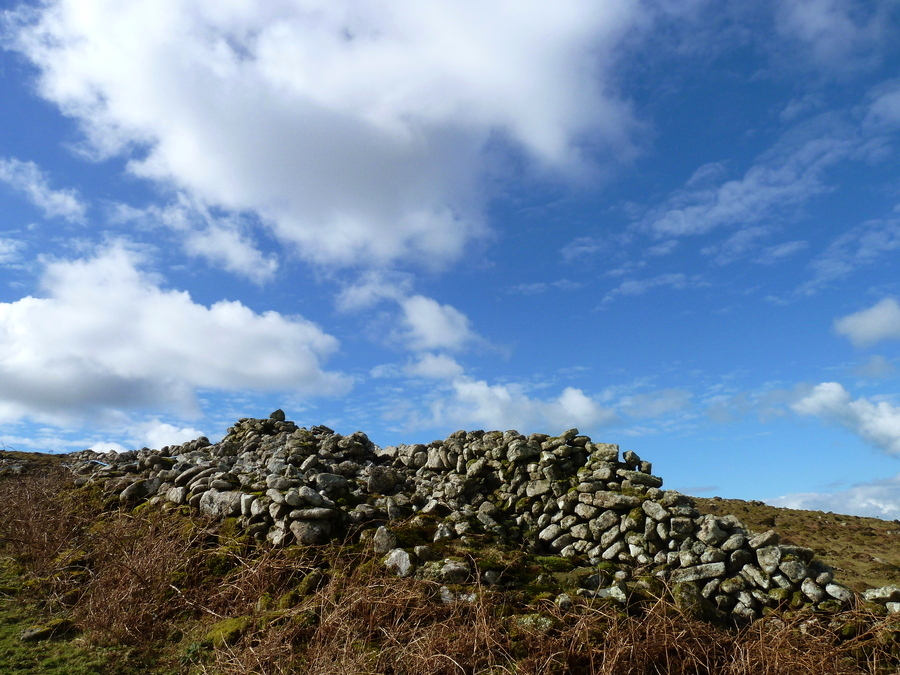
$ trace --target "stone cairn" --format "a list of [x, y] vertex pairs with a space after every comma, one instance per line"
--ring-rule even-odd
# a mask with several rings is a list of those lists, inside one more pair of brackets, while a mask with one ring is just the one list
[[[834, 581], [832, 572], [809, 548], [780, 544], [777, 532], [750, 533], [735, 516], [700, 515], [690, 497], [661, 489], [662, 479], [653, 475], [651, 465], [629, 450], [619, 456], [619, 446], [593, 442], [573, 428], [557, 438], [542, 434], [522, 435], [515, 431], [458, 431], [433, 443], [380, 448], [359, 431], [345, 437], [323, 426], [299, 428], [278, 410], [268, 419], [240, 419], [216, 445], [203, 437], [178, 446], [103, 454], [88, 450], [70, 455], [77, 484], [99, 483], [126, 507], [142, 503], [184, 505], [214, 519], [234, 518], [241, 531], [273, 546], [322, 544], [348, 534], [369, 538], [389, 569], [404, 577], [438, 564], [426, 562], [430, 547], [398, 548], [391, 528], [410, 521], [431, 526], [435, 543], [484, 533], [499, 543], [525, 548], [529, 553], [560, 556], [605, 573], [586, 577], [578, 595], [628, 600], [627, 580], [652, 577], [664, 581], [670, 588], [693, 597], [714, 616], [744, 623], [759, 618], [767, 608], [809, 606], [834, 611], [858, 601], [854, 592]], [[900, 589], [889, 587], [867, 591], [864, 598], [887, 606], [888, 611], [900, 611]], [[469, 579], [470, 569], [455, 570], [459, 564], [444, 560], [443, 579]], [[503, 583], [495, 572], [481, 575], [482, 583]]]

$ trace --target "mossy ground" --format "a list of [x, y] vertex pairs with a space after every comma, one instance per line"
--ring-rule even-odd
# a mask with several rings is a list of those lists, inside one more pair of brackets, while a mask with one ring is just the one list
[[26, 602], [20, 597], [23, 578], [20, 571], [9, 558], [0, 558], [0, 673], [7, 675], [19, 674], [64, 675], [138, 675], [141, 671], [135, 664], [127, 647], [98, 647], [90, 644], [76, 630], [45, 640], [26, 642], [21, 639], [22, 633], [29, 629], [47, 625], [60, 617], [53, 614], [43, 612], [37, 607]]

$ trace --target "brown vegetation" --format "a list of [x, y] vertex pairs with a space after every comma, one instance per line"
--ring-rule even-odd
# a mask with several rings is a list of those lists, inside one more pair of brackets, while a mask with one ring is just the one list
[[15, 602], [33, 604], [35, 613], [70, 617], [90, 643], [127, 646], [141, 655], [142, 672], [166, 673], [281, 674], [301, 672], [313, 675], [361, 673], [422, 674], [596, 673], [621, 675], [663, 673], [717, 674], [896, 673], [900, 644], [900, 621], [859, 611], [837, 615], [798, 613], [790, 617], [772, 616], [742, 628], [716, 626], [688, 616], [664, 598], [646, 598], [624, 610], [614, 605], [578, 599], [568, 612], [551, 601], [555, 594], [528, 594], [525, 590], [471, 585], [450, 589], [475, 593], [474, 600], [444, 604], [437, 583], [389, 577], [366, 546], [350, 541], [317, 548], [274, 550], [241, 537], [225, 523], [213, 526], [178, 511], [141, 507], [131, 512], [106, 503], [100, 492], [70, 489], [65, 471], [45, 467], [28, 475], [0, 480], [0, 554], [18, 562], [25, 583]]

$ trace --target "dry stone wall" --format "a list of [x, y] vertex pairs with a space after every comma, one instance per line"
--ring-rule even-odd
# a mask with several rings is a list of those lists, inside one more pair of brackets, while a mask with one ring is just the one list
[[[661, 579], [677, 592], [692, 598], [718, 616], [745, 622], [759, 617], [767, 608], [812, 606], [835, 610], [857, 601], [854, 593], [834, 580], [832, 571], [807, 548], [781, 544], [777, 532], [750, 533], [736, 517], [701, 516], [688, 496], [662, 489], [663, 480], [653, 474], [651, 464], [615, 445], [597, 443], [573, 429], [555, 437], [542, 434], [522, 435], [515, 431], [459, 431], [433, 443], [380, 448], [359, 431], [344, 437], [325, 427], [299, 428], [278, 410], [268, 419], [242, 419], [229, 429], [223, 441], [212, 445], [205, 437], [177, 446], [115, 454], [75, 453], [73, 468], [80, 484], [97, 483], [126, 506], [145, 502], [187, 506], [210, 518], [235, 518], [242, 531], [273, 546], [322, 544], [336, 537], [367, 537], [392, 571], [404, 577], [439, 566], [440, 578], [462, 580], [479, 571], [450, 569], [453, 564], [429, 562], [427, 547], [398, 548], [391, 529], [408, 521], [430, 526], [435, 542], [480, 535], [539, 554], [557, 555], [605, 572], [587, 576], [579, 595], [626, 599], [628, 581], [640, 577]], [[877, 589], [867, 598], [900, 610], [900, 589]], [[495, 572], [481, 576], [484, 583], [501, 583]]]

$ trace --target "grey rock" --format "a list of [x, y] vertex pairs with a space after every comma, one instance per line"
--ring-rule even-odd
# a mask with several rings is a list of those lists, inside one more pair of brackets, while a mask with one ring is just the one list
[[221, 519], [237, 515], [240, 513], [242, 492], [237, 491], [227, 491], [221, 492], [213, 489], [203, 493], [200, 500], [199, 509], [201, 514], [212, 518]]
[[864, 590], [862, 594], [865, 600], [879, 603], [894, 602], [900, 601], [900, 587], [888, 585], [883, 587]]
[[462, 561], [449, 560], [445, 560], [440, 568], [440, 577], [444, 582], [453, 584], [462, 583], [468, 580], [471, 574], [471, 570], [468, 564]]
[[593, 501], [593, 506], [603, 509], [629, 510], [640, 505], [642, 500], [637, 497], [610, 491], [602, 491], [594, 494]]
[[663, 521], [669, 518], [669, 514], [665, 508], [662, 505], [655, 501], [647, 500], [642, 503], [641, 506], [647, 516], [656, 521]]
[[299, 544], [304, 545], [326, 544], [330, 537], [331, 529], [329, 522], [324, 520], [295, 520], [290, 523], [290, 531], [294, 536]]
[[805, 564], [797, 560], [788, 560], [782, 562], [779, 566], [779, 568], [784, 575], [794, 583], [800, 583], [804, 579], [808, 577], [808, 570]]
[[777, 571], [782, 559], [782, 551], [780, 547], [776, 546], [767, 546], [756, 549], [756, 555], [759, 565], [766, 573], [771, 575]]
[[852, 602], [854, 595], [851, 590], [838, 584], [828, 583], [824, 588], [826, 593], [833, 598], [843, 603], [848, 603]]
[[751, 538], [748, 543], [751, 548], [755, 550], [764, 547], [776, 545], [780, 542], [780, 536], [773, 530], [768, 530], [768, 531], [757, 535]]
[[349, 483], [348, 479], [346, 477], [332, 473], [318, 473], [315, 478], [316, 484], [316, 488], [321, 491], [327, 492], [331, 492], [343, 489], [347, 487]]
[[412, 557], [408, 552], [401, 548], [395, 548], [388, 553], [383, 562], [389, 571], [402, 578], [411, 576], [415, 570], [415, 564]]
[[803, 579], [801, 586], [801, 590], [812, 602], [817, 603], [822, 601], [826, 596], [826, 592], [810, 578]]
[[670, 582], [677, 583], [701, 580], [724, 576], [726, 568], [723, 562], [698, 565], [693, 567], [684, 568], [673, 570], [670, 576]]
[[715, 518], [707, 517], [701, 525], [696, 534], [697, 539], [710, 546], [718, 546], [728, 538], [728, 534], [720, 528], [718, 523]]
[[396, 536], [391, 530], [384, 526], [379, 526], [376, 531], [373, 540], [374, 551], [376, 555], [383, 555], [397, 547], [397, 540]]

